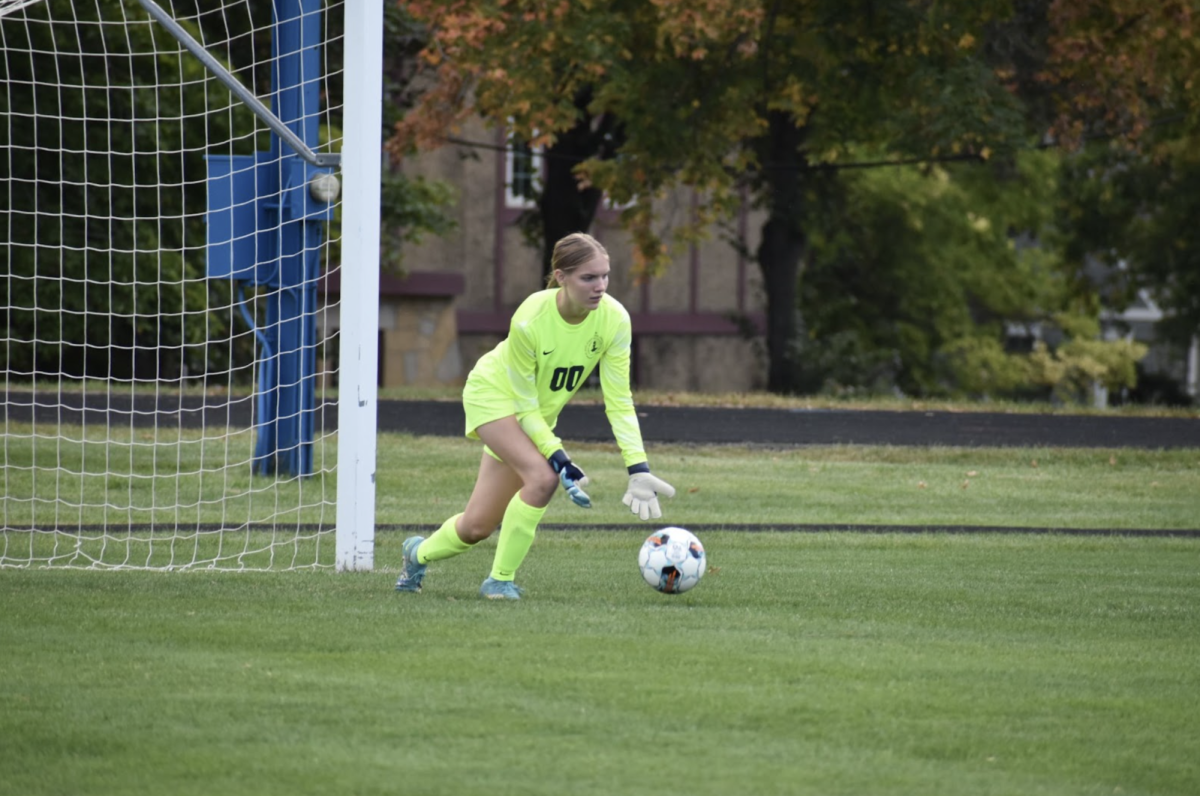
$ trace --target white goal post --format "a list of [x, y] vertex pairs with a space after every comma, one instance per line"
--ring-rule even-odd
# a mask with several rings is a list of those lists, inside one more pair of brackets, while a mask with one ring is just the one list
[[177, 570], [372, 570], [374, 561], [383, 1], [377, 0], [0, 0], [0, 524], [0, 567], [66, 567]]

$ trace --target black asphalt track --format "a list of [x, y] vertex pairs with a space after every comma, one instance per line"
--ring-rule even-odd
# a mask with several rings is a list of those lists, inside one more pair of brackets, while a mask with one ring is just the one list
[[[1200, 419], [1087, 415], [819, 410], [757, 409], [645, 406], [638, 409], [641, 431], [646, 442], [710, 444], [745, 444], [784, 447], [802, 445], [886, 445], [909, 446], [1138, 448], [1159, 449], [1200, 447]], [[379, 430], [438, 435], [462, 435], [464, 419], [460, 405], [450, 402], [384, 402], [379, 405]], [[556, 431], [564, 439], [587, 441], [610, 441], [613, 435], [600, 405], [569, 405], [562, 411]]]

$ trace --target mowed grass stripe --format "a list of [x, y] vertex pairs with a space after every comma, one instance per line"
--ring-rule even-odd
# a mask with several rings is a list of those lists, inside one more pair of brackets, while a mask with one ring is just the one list
[[[652, 469], [677, 487], [677, 497], [664, 503], [664, 521], [683, 525], [866, 526], [919, 526], [1135, 529], [1195, 529], [1200, 510], [1200, 450], [1141, 451], [1121, 450], [918, 448], [838, 446], [772, 450], [740, 446], [651, 445], [648, 452]], [[137, 439], [104, 441], [91, 430], [67, 438], [17, 437], [0, 446], [4, 526], [15, 529], [180, 527], [193, 529], [279, 523], [329, 528], [335, 517], [336, 478], [331, 470], [308, 479], [279, 481], [250, 474], [250, 439], [245, 435], [229, 440], [201, 438], [196, 432], [172, 431]], [[471, 490], [480, 455], [479, 445], [465, 440], [381, 433], [378, 440], [376, 521], [381, 524], [434, 525], [460, 510]], [[568, 443], [571, 452], [589, 474], [595, 510], [581, 511], [562, 500], [553, 503], [544, 522], [622, 526], [631, 519], [620, 501], [627, 481], [622, 460], [614, 444]], [[322, 467], [333, 468], [334, 439], [323, 447]], [[239, 463], [231, 472], [218, 469], [229, 458]], [[170, 463], [169, 473], [157, 470], [162, 462]], [[104, 469], [119, 460], [118, 472]]]

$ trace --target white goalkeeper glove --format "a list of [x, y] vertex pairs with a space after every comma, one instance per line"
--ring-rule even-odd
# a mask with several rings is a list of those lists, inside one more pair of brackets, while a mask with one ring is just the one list
[[659, 493], [669, 498], [675, 496], [675, 490], [673, 486], [651, 474], [648, 470], [630, 473], [628, 489], [621, 501], [642, 520], [655, 519], [662, 516], [658, 498]]
[[549, 463], [559, 477], [560, 483], [572, 501], [577, 505], [583, 508], [592, 508], [592, 503], [589, 496], [580, 488], [588, 484], [588, 478], [580, 468], [570, 460], [565, 451], [560, 449], [549, 457]]

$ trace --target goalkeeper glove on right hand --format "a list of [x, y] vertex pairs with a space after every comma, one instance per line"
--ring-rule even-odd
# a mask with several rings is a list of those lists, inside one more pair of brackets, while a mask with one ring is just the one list
[[654, 518], [660, 518], [662, 515], [658, 499], [658, 493], [668, 497], [673, 497], [676, 493], [674, 487], [646, 471], [630, 473], [628, 489], [621, 501], [643, 521]]
[[590, 497], [580, 488], [588, 483], [588, 478], [580, 468], [571, 461], [562, 449], [549, 456], [549, 463], [559, 477], [560, 483], [572, 501], [577, 505], [583, 508], [592, 508]]

